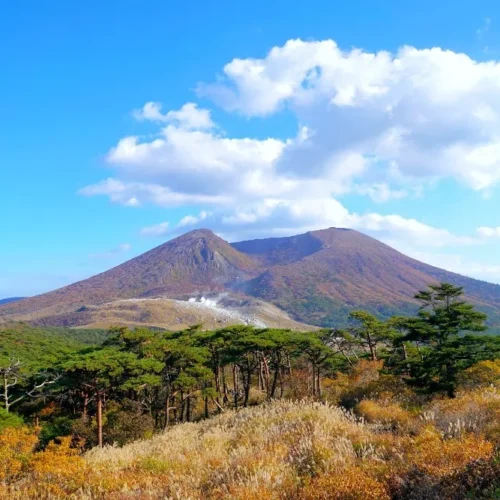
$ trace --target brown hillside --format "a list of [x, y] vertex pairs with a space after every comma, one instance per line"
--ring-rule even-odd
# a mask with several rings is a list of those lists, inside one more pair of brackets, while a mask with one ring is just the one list
[[434, 282], [447, 281], [464, 287], [470, 299], [489, 314], [494, 324], [500, 324], [500, 286], [465, 277], [419, 262], [368, 236], [353, 230], [331, 228], [289, 238], [243, 242], [233, 245], [240, 251], [249, 253], [263, 262], [273, 263], [258, 277], [239, 285], [241, 290], [248, 294], [272, 302], [289, 312], [298, 320], [325, 326], [345, 322], [351, 310], [363, 308], [382, 316], [412, 312], [416, 309], [416, 303], [413, 299], [415, 292]]
[[[112, 303], [125, 299], [157, 297], [186, 300], [191, 296], [212, 295], [225, 291], [240, 297], [253, 296], [276, 305], [290, 314], [294, 320], [320, 326], [343, 324], [353, 309], [364, 308], [382, 316], [398, 313], [407, 313], [417, 308], [412, 296], [431, 282], [445, 281], [464, 286], [469, 298], [490, 315], [492, 325], [500, 326], [500, 286], [468, 278], [421, 263], [364, 234], [352, 230], [331, 228], [291, 237], [263, 239], [229, 244], [208, 230], [196, 230], [179, 237], [104, 273], [52, 292], [6, 305], [0, 306], [0, 318], [60, 322], [65, 318], [71, 323], [80, 309]], [[90, 323], [100, 322], [107, 315], [114, 320], [117, 316], [116, 307], [102, 308]], [[148, 310], [137, 315], [139, 323], [148, 316]], [[158, 318], [156, 310], [151, 310], [149, 317]], [[180, 314], [178, 322], [189, 322]]]
[[170, 241], [110, 270], [90, 278], [51, 292], [6, 305], [0, 309], [0, 315], [24, 315], [32, 313], [52, 315], [63, 310], [73, 310], [79, 307], [91, 305], [98, 305], [121, 299], [163, 295], [174, 297], [200, 292], [204, 293], [225, 290], [227, 283], [250, 276], [257, 264], [248, 256], [239, 252], [212, 232], [207, 230], [196, 230]]

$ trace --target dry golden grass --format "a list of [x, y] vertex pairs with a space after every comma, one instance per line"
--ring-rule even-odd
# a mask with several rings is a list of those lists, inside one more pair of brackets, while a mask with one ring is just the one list
[[[36, 435], [24, 429], [9, 430], [0, 435], [0, 498], [18, 499], [39, 498], [123, 499], [128, 498], [150, 499], [161, 498], [193, 500], [210, 499], [258, 500], [275, 499], [305, 500], [322, 499], [386, 499], [394, 497], [394, 484], [400, 484], [411, 471], [416, 469], [429, 478], [438, 481], [464, 469], [468, 464], [491, 459], [495, 447], [478, 429], [452, 434], [440, 430], [429, 416], [429, 408], [420, 415], [414, 415], [395, 405], [387, 407], [376, 401], [364, 401], [357, 410], [365, 417], [361, 420], [352, 414], [332, 405], [305, 401], [299, 402], [280, 401], [234, 412], [228, 412], [206, 421], [178, 425], [160, 435], [119, 448], [94, 449], [80, 457], [64, 438], [60, 444], [52, 444], [43, 452], [35, 452]], [[442, 401], [432, 405], [434, 413], [455, 419], [455, 403]], [[494, 400], [500, 395], [462, 394], [461, 398], [482, 398], [480, 402]], [[402, 427], [396, 433], [380, 422]], [[411, 434], [401, 431], [408, 423], [412, 424]]]

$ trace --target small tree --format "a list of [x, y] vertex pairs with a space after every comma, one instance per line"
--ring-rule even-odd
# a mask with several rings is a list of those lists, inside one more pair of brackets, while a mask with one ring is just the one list
[[358, 324], [347, 332], [344, 332], [344, 337], [360, 347], [368, 353], [372, 361], [378, 361], [378, 350], [381, 345], [387, 345], [395, 338], [395, 332], [388, 323], [380, 320], [373, 315], [365, 311], [356, 311], [351, 313], [350, 317]]
[[454, 397], [457, 374], [478, 361], [497, 358], [500, 348], [500, 342], [496, 337], [463, 335], [467, 332], [481, 332], [486, 330], [485, 321], [488, 317], [483, 313], [476, 310], [474, 306], [463, 299], [463, 289], [446, 283], [432, 285], [426, 290], [420, 292], [414, 297], [422, 303], [417, 318], [408, 318], [405, 324], [399, 319], [399, 325], [406, 333], [397, 341], [402, 342], [412, 342], [420, 348], [420, 356], [412, 361], [410, 383], [427, 391], [446, 391], [450, 397]]

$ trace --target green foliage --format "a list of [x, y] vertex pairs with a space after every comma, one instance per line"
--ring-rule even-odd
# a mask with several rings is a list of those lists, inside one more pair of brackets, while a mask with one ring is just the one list
[[72, 352], [89, 344], [99, 344], [107, 337], [104, 330], [76, 330], [60, 328], [45, 328], [34, 327], [21, 323], [0, 326], [0, 367], [11, 358], [19, 359], [25, 373], [32, 373], [38, 370], [52, 366]]
[[0, 432], [6, 428], [15, 427], [15, 428], [20, 427], [24, 424], [22, 417], [12, 412], [8, 412], [2, 408], [0, 408]]
[[344, 331], [343, 335], [345, 339], [365, 349], [370, 355], [372, 361], [378, 360], [378, 349], [381, 345], [385, 345], [389, 344], [398, 336], [389, 323], [380, 320], [373, 315], [365, 311], [356, 311], [351, 313], [351, 317], [358, 325], [348, 331]]
[[70, 416], [63, 415], [61, 416], [57, 416], [54, 418], [43, 424], [39, 436], [40, 446], [43, 447], [47, 446], [49, 443], [57, 438], [71, 435], [73, 431], [73, 427], [75, 419]]
[[410, 370], [410, 382], [417, 387], [430, 391], [446, 391], [450, 397], [454, 395], [457, 375], [460, 371], [466, 369], [476, 362], [487, 359], [494, 359], [500, 354], [500, 339], [497, 337], [462, 335], [467, 332], [481, 332], [485, 330], [486, 315], [476, 310], [473, 305], [463, 301], [463, 289], [446, 283], [429, 286], [428, 290], [419, 292], [415, 297], [421, 302], [421, 307], [416, 318], [400, 318], [396, 321], [399, 329], [405, 333], [397, 338], [397, 343], [410, 343], [417, 347], [418, 351], [413, 350], [413, 358], [405, 360]]

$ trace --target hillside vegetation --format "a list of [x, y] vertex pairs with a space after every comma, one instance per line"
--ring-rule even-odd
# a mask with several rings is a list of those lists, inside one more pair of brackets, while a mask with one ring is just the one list
[[20, 323], [0, 324], [0, 366], [5, 365], [9, 358], [14, 358], [22, 360], [23, 367], [29, 372], [42, 368], [47, 368], [69, 354], [88, 345], [94, 345], [102, 343], [108, 335], [107, 330], [97, 329], [85, 329], [75, 330], [68, 328], [61, 328], [51, 327], [39, 328]]
[[[0, 358], [0, 401], [0, 498], [66, 498], [279, 499], [500, 499], [500, 337], [484, 335], [486, 316], [463, 298], [463, 289], [444, 283], [416, 293], [415, 298], [421, 305], [418, 315], [382, 320], [365, 311], [352, 312], [350, 327], [307, 332], [238, 326], [206, 331], [197, 325], [179, 332], [120, 328], [110, 331], [102, 343], [84, 346], [78, 339], [52, 351], [44, 363], [35, 363], [30, 349], [22, 351], [24, 326], [20, 326], [18, 343], [10, 334], [10, 348], [17, 352]], [[95, 338], [95, 332], [82, 332], [87, 342]], [[50, 330], [47, 337], [54, 340], [60, 332]], [[26, 339], [35, 339], [28, 327]]]

